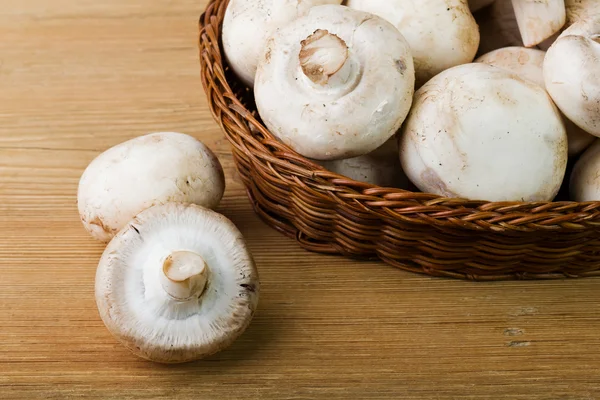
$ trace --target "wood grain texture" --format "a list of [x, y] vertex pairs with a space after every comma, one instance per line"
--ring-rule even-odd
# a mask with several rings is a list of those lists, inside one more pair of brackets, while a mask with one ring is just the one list
[[[499, 399], [600, 399], [600, 282], [596, 279], [568, 281], [479, 283], [430, 278], [402, 272], [385, 265], [305, 253], [294, 243], [265, 226], [253, 213], [232, 164], [229, 147], [208, 111], [199, 78], [196, 41], [197, 19], [206, 3], [202, 0], [79, 0], [20, 0], [0, 6], [0, 258], [0, 268], [5, 272], [0, 280], [0, 399], [279, 399]], [[99, 319], [93, 297], [94, 271], [104, 247], [87, 236], [77, 217], [76, 202], [77, 181], [89, 161], [106, 148], [138, 135], [159, 130], [182, 131], [196, 136], [216, 151], [226, 169], [228, 189], [219, 210], [234, 221], [244, 233], [260, 269], [262, 288], [259, 310], [250, 328], [231, 348], [204, 361], [178, 366], [160, 366], [137, 359], [112, 338]]]

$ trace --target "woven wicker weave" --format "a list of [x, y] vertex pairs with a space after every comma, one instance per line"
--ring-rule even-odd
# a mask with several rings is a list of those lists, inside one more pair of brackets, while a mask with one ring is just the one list
[[211, 111], [232, 146], [233, 156], [255, 211], [269, 225], [295, 240], [304, 248], [310, 251], [362, 258], [378, 258], [395, 267], [427, 275], [479, 280], [532, 279], [593, 276], [600, 275], [600, 203], [548, 202], [543, 203], [481, 202], [444, 198], [430, 194], [378, 187], [354, 181], [328, 171], [306, 159], [275, 139], [262, 124], [257, 114], [251, 92], [234, 77], [225, 63], [220, 40], [221, 28], [227, 0], [212, 0], [200, 19], [200, 57], [202, 81]]

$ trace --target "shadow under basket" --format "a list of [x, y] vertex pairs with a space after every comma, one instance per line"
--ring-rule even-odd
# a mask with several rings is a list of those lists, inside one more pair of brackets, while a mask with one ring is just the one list
[[565, 201], [527, 203], [523, 202], [488, 202], [446, 198], [431, 194], [381, 187], [354, 181], [326, 170], [279, 142], [260, 121], [251, 92], [234, 77], [225, 61], [221, 44], [221, 27], [228, 0], [212, 0], [200, 18], [199, 46], [202, 82], [212, 114], [230, 143], [234, 159], [255, 212], [270, 226], [297, 241], [305, 250], [362, 259], [379, 259], [388, 264], [408, 271], [435, 276], [477, 280], [537, 279], [600, 276], [600, 202], [580, 203]]

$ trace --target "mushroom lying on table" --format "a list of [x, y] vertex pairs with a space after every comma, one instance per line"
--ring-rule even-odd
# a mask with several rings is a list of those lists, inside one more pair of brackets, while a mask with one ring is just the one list
[[409, 43], [414, 61], [416, 74], [416, 87], [418, 88], [436, 74], [453, 66], [471, 62], [475, 57], [480, 42], [479, 29], [466, 0], [348, 0], [347, 5], [352, 8], [378, 15], [386, 19], [396, 26]]
[[258, 65], [254, 91], [258, 111], [264, 123], [277, 138], [303, 156], [321, 161], [356, 157], [373, 151], [382, 145], [396, 133], [409, 111], [414, 92], [415, 73], [409, 44], [394, 26], [380, 17], [343, 6], [327, 5], [312, 7], [308, 14], [275, 31], [268, 41]]
[[278, 26], [284, 26], [299, 16], [305, 15], [310, 8], [317, 5], [330, 4], [341, 4], [342, 0], [255, 0], [251, 1], [243, 0], [230, 0], [224, 16], [222, 32], [222, 39], [225, 58], [237, 77], [249, 87], [253, 87], [259, 56], [266, 43], [268, 37]]
[[227, 218], [213, 211], [194, 205], [167, 203], [146, 209], [129, 222], [108, 244], [97, 268], [95, 288], [95, 295], [99, 313], [108, 330], [127, 348], [141, 358], [162, 363], [180, 363], [200, 359], [227, 348], [244, 332], [249, 325], [257, 307], [260, 287], [257, 269], [240, 232]]
[[[474, 61], [502, 68], [515, 73], [521, 77], [528, 79], [545, 88], [543, 72], [543, 64], [546, 53], [541, 50], [516, 46], [499, 49], [483, 55]], [[568, 137], [569, 157], [573, 157], [578, 155], [588, 147], [594, 141], [595, 137], [589, 134], [568, 119], [566, 116], [562, 115], [565, 125]]]
[[439, 74], [417, 91], [413, 107], [403, 127], [400, 139], [400, 158], [403, 169], [411, 181], [423, 192], [475, 200], [500, 201], [550, 201], [557, 195], [566, 172], [568, 152], [566, 131], [560, 113], [542, 87], [509, 71], [481, 63], [474, 63], [454, 67]]
[[80, 179], [78, 190], [78, 209], [82, 223], [91, 236], [98, 240], [107, 242], [138, 213], [153, 205], [171, 201], [197, 204], [209, 208], [217, 208], [225, 189], [225, 179], [222, 167], [216, 155], [204, 144], [191, 136], [174, 132], [158, 132], [137, 137], [116, 145], [97, 156], [86, 168]]
[[546, 87], [552, 98], [559, 108], [571, 121], [590, 134], [600, 137], [600, 13], [595, 16], [575, 23], [565, 30], [547, 51], [543, 67]]

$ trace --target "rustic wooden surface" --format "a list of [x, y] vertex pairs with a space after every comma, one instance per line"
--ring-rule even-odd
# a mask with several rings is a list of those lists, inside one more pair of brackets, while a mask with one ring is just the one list
[[[262, 223], [252, 212], [233, 168], [227, 143], [209, 114], [198, 76], [196, 21], [206, 2], [201, 0], [22, 0], [3, 2], [0, 10], [0, 269], [0, 399], [157, 399], [161, 398], [194, 399], [375, 399], [392, 398], [415, 399], [600, 399], [600, 281], [593, 279], [573, 281], [477, 283], [436, 279], [405, 273], [379, 263], [359, 263], [336, 257], [309, 254]], [[183, 131], [199, 138], [216, 150], [226, 169], [228, 188], [220, 210], [234, 221], [245, 234], [260, 269], [263, 290], [258, 314], [247, 332], [230, 349], [201, 362], [177, 366], [160, 366], [136, 359], [110, 336], [99, 319], [93, 297], [94, 269], [103, 248], [86, 235], [77, 217], [76, 190], [79, 177], [89, 160], [108, 147], [138, 135], [159, 130]]]

